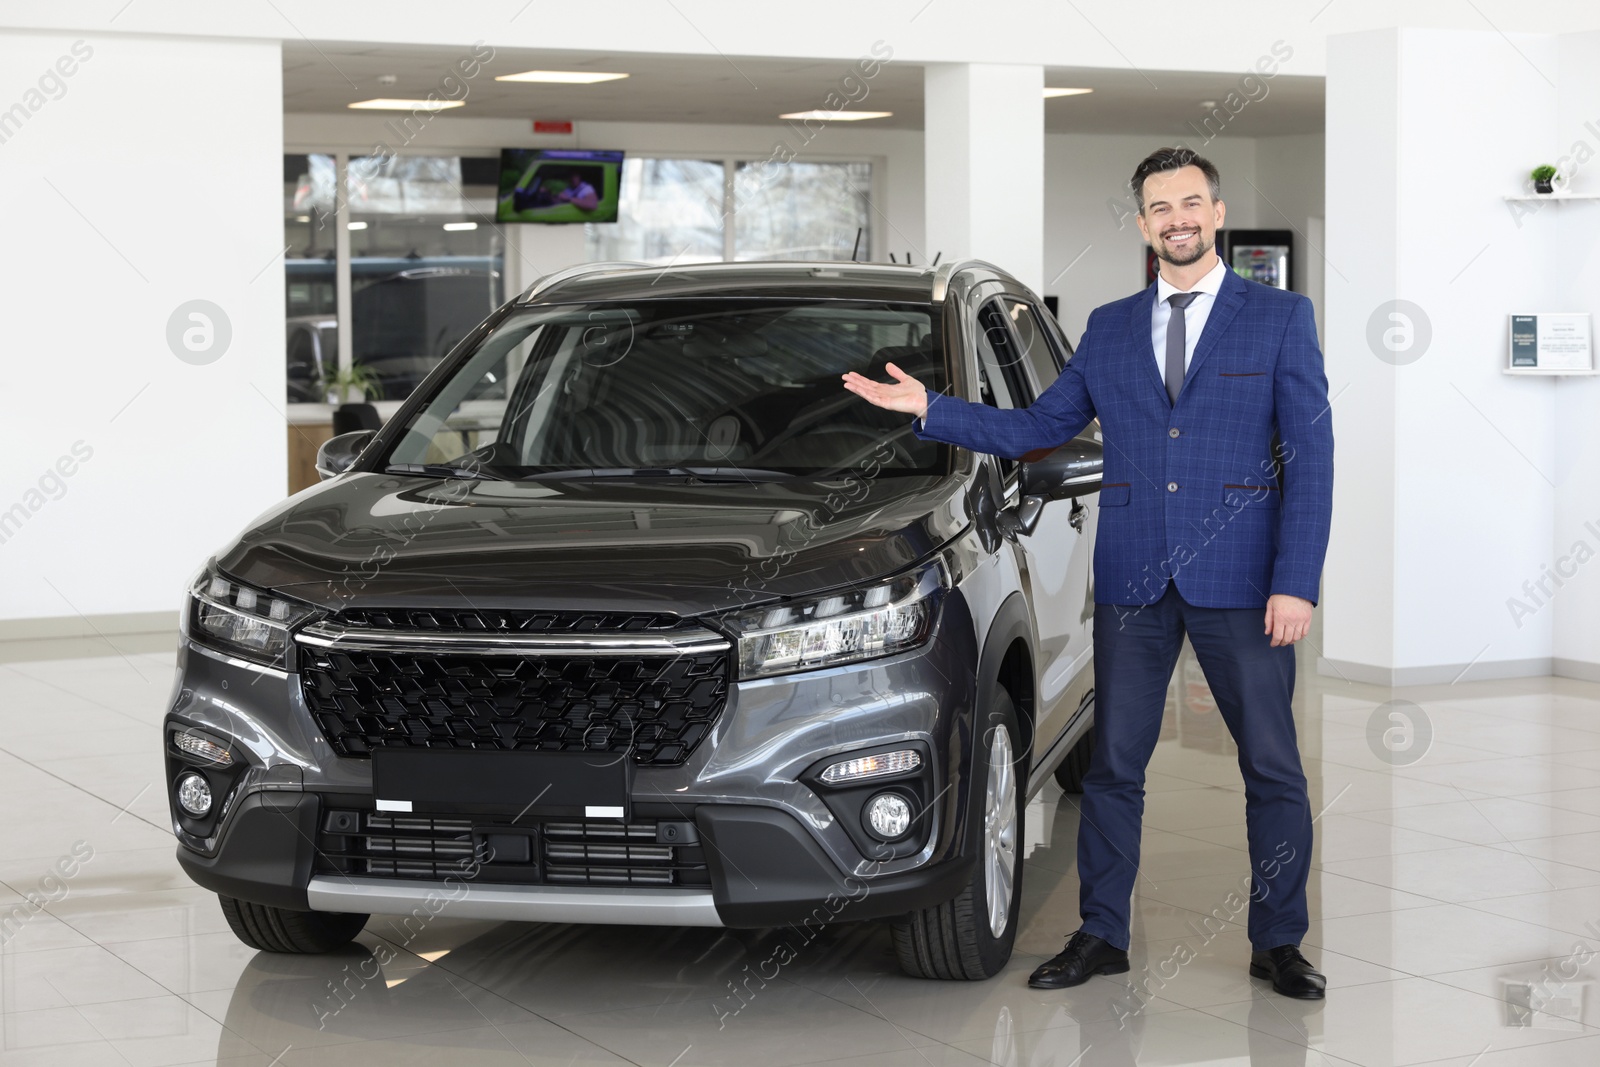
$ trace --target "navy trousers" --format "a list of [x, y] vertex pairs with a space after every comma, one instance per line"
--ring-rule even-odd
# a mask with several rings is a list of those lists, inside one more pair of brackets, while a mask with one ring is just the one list
[[1247, 829], [1252, 879], [1248, 918], [1249, 939], [1256, 950], [1298, 943], [1309, 927], [1305, 893], [1312, 843], [1310, 806], [1291, 710], [1295, 674], [1293, 645], [1273, 647], [1264, 631], [1264, 609], [1202, 608], [1186, 603], [1173, 582], [1155, 604], [1140, 606], [1096, 605], [1093, 636], [1096, 683], [1095, 738], [1090, 767], [1084, 779], [1078, 845], [1082, 929], [1124, 949], [1129, 945], [1131, 896], [1138, 876], [1146, 769], [1159, 733], [1169, 684], [1186, 632], [1223, 718], [1237, 746], [1245, 788]]

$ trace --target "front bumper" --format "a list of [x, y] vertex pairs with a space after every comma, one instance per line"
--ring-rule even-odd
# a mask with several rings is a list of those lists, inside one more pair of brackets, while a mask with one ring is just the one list
[[[977, 826], [968, 803], [977, 651], [972, 622], [961, 593], [948, 595], [931, 641], [909, 653], [837, 668], [736, 683], [711, 734], [681, 767], [638, 767], [632, 789], [632, 805], [658, 818], [691, 821], [703, 844], [706, 875], [697, 886], [505, 884], [487, 873], [471, 878], [388, 877], [348, 873], [317, 850], [329, 811], [373, 808], [370, 761], [339, 757], [316, 731], [295, 675], [264, 671], [187, 643], [179, 650], [179, 674], [167, 728], [193, 727], [227, 740], [254, 769], [207, 835], [180, 834], [179, 862], [197, 884], [225, 895], [290, 909], [389, 913], [448, 908], [451, 915], [507, 920], [756, 927], [896, 916], [953, 898], [970, 878], [977, 853]], [[899, 850], [886, 859], [863, 848], [860, 827], [845, 824], [838, 800], [807, 777], [823, 761], [909, 743], [921, 747], [929, 759], [930, 804], [918, 851]], [[271, 791], [255, 789], [258, 780], [273, 782]]]
[[708, 805], [696, 809], [693, 820], [705, 843], [712, 887], [704, 889], [503, 884], [449, 877], [440, 880], [358, 877], [316, 870], [316, 833], [323, 805], [319, 796], [254, 793], [241, 802], [223, 845], [209, 858], [180, 845], [178, 862], [198, 885], [222, 894], [293, 910], [402, 914], [517, 921], [754, 928], [798, 924], [879, 919], [930, 906], [955, 896], [971, 877], [973, 858], [960, 856], [895, 875], [870, 879], [842, 873], [794, 817], [766, 806]]

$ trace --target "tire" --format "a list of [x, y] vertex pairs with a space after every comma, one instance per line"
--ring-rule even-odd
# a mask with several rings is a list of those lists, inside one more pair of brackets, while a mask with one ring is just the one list
[[309, 954], [324, 953], [349, 943], [360, 933], [369, 918], [368, 914], [297, 911], [257, 904], [219, 894], [219, 901], [230, 928], [243, 943], [258, 950], [280, 953]]
[[[971, 881], [955, 899], [911, 914], [891, 924], [891, 936], [901, 969], [910, 976], [946, 980], [985, 980], [1002, 970], [1011, 957], [1019, 920], [1023, 866], [1024, 817], [1026, 808], [1027, 756], [1019, 749], [1019, 731], [1013, 702], [1004, 687], [998, 687], [991, 704], [976, 726], [971, 809], [979, 825], [979, 857]], [[1009, 871], [1009, 888], [996, 879], [996, 894], [991, 905], [990, 893], [991, 870]], [[990, 797], [998, 791], [1003, 802], [990, 816]], [[1001, 928], [997, 934], [993, 928], [997, 917]], [[1002, 812], [1009, 808], [1009, 826]]]
[[1080, 795], [1083, 791], [1083, 782], [1089, 770], [1094, 742], [1094, 729], [1092, 725], [1078, 741], [1055, 771], [1055, 779], [1064, 792]]

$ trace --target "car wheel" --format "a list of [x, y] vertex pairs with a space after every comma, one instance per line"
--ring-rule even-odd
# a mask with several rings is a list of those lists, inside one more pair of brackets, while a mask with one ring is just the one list
[[1056, 770], [1055, 775], [1056, 781], [1063, 791], [1074, 794], [1082, 794], [1084, 780], [1089, 770], [1094, 742], [1094, 729], [1092, 725], [1077, 742]]
[[218, 894], [221, 908], [232, 931], [244, 943], [259, 950], [282, 953], [314, 954], [326, 952], [349, 943], [360, 933], [369, 918], [368, 914], [297, 911], [253, 903]]
[[1019, 746], [1019, 733], [1014, 706], [1006, 690], [999, 686], [987, 712], [979, 722], [973, 773], [973, 808], [980, 825], [980, 853], [970, 882], [955, 899], [915, 912], [891, 925], [892, 938], [901, 968], [911, 976], [951, 980], [982, 980], [997, 974], [1010, 959], [1017, 929], [1021, 894], [1027, 760]]

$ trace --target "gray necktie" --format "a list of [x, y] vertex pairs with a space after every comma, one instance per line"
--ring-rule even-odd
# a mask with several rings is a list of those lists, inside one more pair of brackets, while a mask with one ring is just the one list
[[1185, 374], [1186, 352], [1186, 324], [1184, 310], [1199, 294], [1194, 292], [1172, 294], [1167, 299], [1172, 308], [1166, 334], [1165, 371], [1165, 381], [1170, 401], [1175, 405]]

